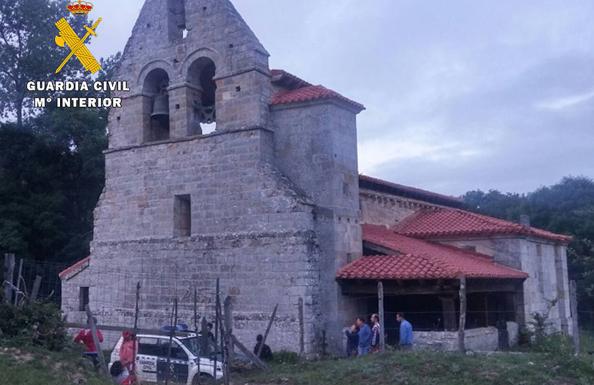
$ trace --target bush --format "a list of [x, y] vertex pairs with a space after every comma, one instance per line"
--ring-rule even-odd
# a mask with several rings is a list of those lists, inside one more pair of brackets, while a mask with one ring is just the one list
[[300, 358], [298, 354], [293, 352], [285, 351], [280, 351], [273, 354], [274, 362], [286, 364], [295, 364], [299, 362]]
[[60, 310], [56, 305], [49, 303], [32, 303], [17, 307], [7, 304], [0, 304], [0, 339], [5, 340], [9, 339], [19, 344], [30, 344], [42, 346], [50, 350], [57, 351], [62, 350], [66, 344], [66, 332]]
[[567, 336], [560, 333], [550, 334], [551, 335], [542, 336], [535, 340], [531, 348], [532, 351], [542, 353], [550, 353], [561, 356], [570, 356], [574, 353], [573, 343], [570, 337]]

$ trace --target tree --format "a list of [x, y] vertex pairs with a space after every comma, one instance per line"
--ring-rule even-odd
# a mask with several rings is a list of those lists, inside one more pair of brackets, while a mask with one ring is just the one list
[[33, 112], [31, 100], [34, 95], [27, 92], [26, 85], [28, 81], [65, 80], [84, 76], [78, 66], [66, 66], [63, 71], [56, 75], [55, 70], [68, 53], [65, 49], [56, 45], [54, 39], [58, 32], [54, 24], [62, 17], [66, 18], [76, 31], [83, 30], [83, 24], [89, 23], [86, 16], [73, 16], [67, 12], [66, 7], [69, 2], [65, 0], [0, 0], [0, 117], [9, 120], [16, 119], [16, 128], [22, 128], [24, 117]]

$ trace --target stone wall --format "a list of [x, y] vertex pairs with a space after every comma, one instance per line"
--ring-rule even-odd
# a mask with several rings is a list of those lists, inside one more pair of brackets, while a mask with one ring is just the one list
[[[415, 332], [415, 348], [420, 349], [426, 349], [442, 351], [454, 351], [458, 350], [458, 332], [438, 332], [434, 331], [426, 332], [422, 331], [420, 332]], [[496, 351], [499, 347], [499, 333], [497, 329], [493, 327], [471, 329], [465, 330], [465, 345], [467, 350], [474, 351]], [[517, 324], [509, 322], [508, 325], [509, 343], [511, 347], [517, 344], [518, 329]]]
[[514, 237], [491, 237], [489, 238], [449, 239], [440, 239], [439, 242], [462, 248], [472, 247], [478, 252], [492, 256], [498, 262], [525, 272], [530, 276], [524, 281], [522, 317], [528, 324], [533, 320], [533, 314], [536, 313], [548, 315], [551, 332], [559, 331], [571, 333], [571, 314], [570, 310], [566, 246], [539, 239]]
[[314, 203], [315, 229], [323, 257], [321, 263], [319, 287], [321, 294], [321, 307], [323, 311], [320, 315], [322, 321], [319, 332], [325, 333], [329, 351], [342, 351], [340, 328], [350, 322], [354, 314], [354, 300], [341, 295], [340, 290], [335, 278], [338, 270], [351, 261], [361, 256], [362, 252], [359, 203], [359, 189], [357, 157], [356, 113], [342, 105], [327, 101], [273, 107], [271, 114], [274, 133], [275, 165], [295, 184], [298, 191], [305, 191]]
[[[299, 351], [298, 299], [304, 300], [305, 350], [309, 355], [320, 352], [324, 333], [329, 351], [339, 348], [339, 329], [352, 304], [341, 295], [335, 279], [336, 270], [361, 254], [357, 158], [356, 113], [347, 104], [326, 100], [304, 104], [270, 108], [271, 87], [267, 53], [228, 0], [167, 1], [147, 0], [124, 52], [118, 77], [131, 85], [131, 95], [124, 95], [123, 110], [112, 110], [109, 120], [109, 149], [106, 153], [106, 185], [96, 209], [91, 266], [77, 277], [64, 282], [64, 311], [73, 318], [80, 318], [74, 297], [80, 286], [90, 287], [90, 301], [102, 325], [131, 326], [134, 309], [134, 286], [138, 280], [142, 283], [140, 328], [157, 328], [169, 322], [173, 297], [180, 298], [180, 318], [191, 324], [191, 295], [195, 286], [199, 291], [199, 313], [212, 317], [215, 279], [220, 277], [223, 296], [232, 296], [234, 307], [234, 332], [248, 347], [253, 344], [256, 335], [263, 332], [274, 305], [279, 304], [277, 319], [270, 334], [271, 348]], [[193, 93], [200, 92], [189, 75], [194, 62], [208, 60], [216, 65], [216, 132], [203, 136], [190, 125]], [[146, 134], [152, 100], [146, 86], [156, 72], [168, 78], [169, 136], [152, 142]]]
[[360, 200], [362, 219], [362, 223], [382, 225], [390, 227], [393, 226], [420, 209], [439, 206], [432, 204], [408, 198], [402, 197], [366, 189], [361, 189]]

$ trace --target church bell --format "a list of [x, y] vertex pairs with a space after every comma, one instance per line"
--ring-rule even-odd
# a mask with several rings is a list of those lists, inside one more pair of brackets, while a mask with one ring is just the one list
[[169, 96], [164, 94], [154, 96], [151, 118], [159, 119], [164, 118], [169, 118]]

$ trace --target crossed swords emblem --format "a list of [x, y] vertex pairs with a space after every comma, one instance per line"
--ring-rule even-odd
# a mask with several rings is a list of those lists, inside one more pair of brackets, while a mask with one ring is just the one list
[[70, 59], [74, 56], [80, 61], [84, 68], [93, 74], [100, 70], [101, 66], [89, 50], [85, 45], [85, 42], [91, 35], [96, 36], [96, 30], [103, 18], [99, 18], [91, 27], [85, 26], [87, 32], [81, 40], [66, 20], [67, 19], [62, 18], [55, 24], [59, 31], [59, 36], [55, 36], [55, 42], [58, 46], [63, 47], [67, 45], [71, 50], [70, 54], [62, 62], [55, 72], [56, 74], [60, 72]]

